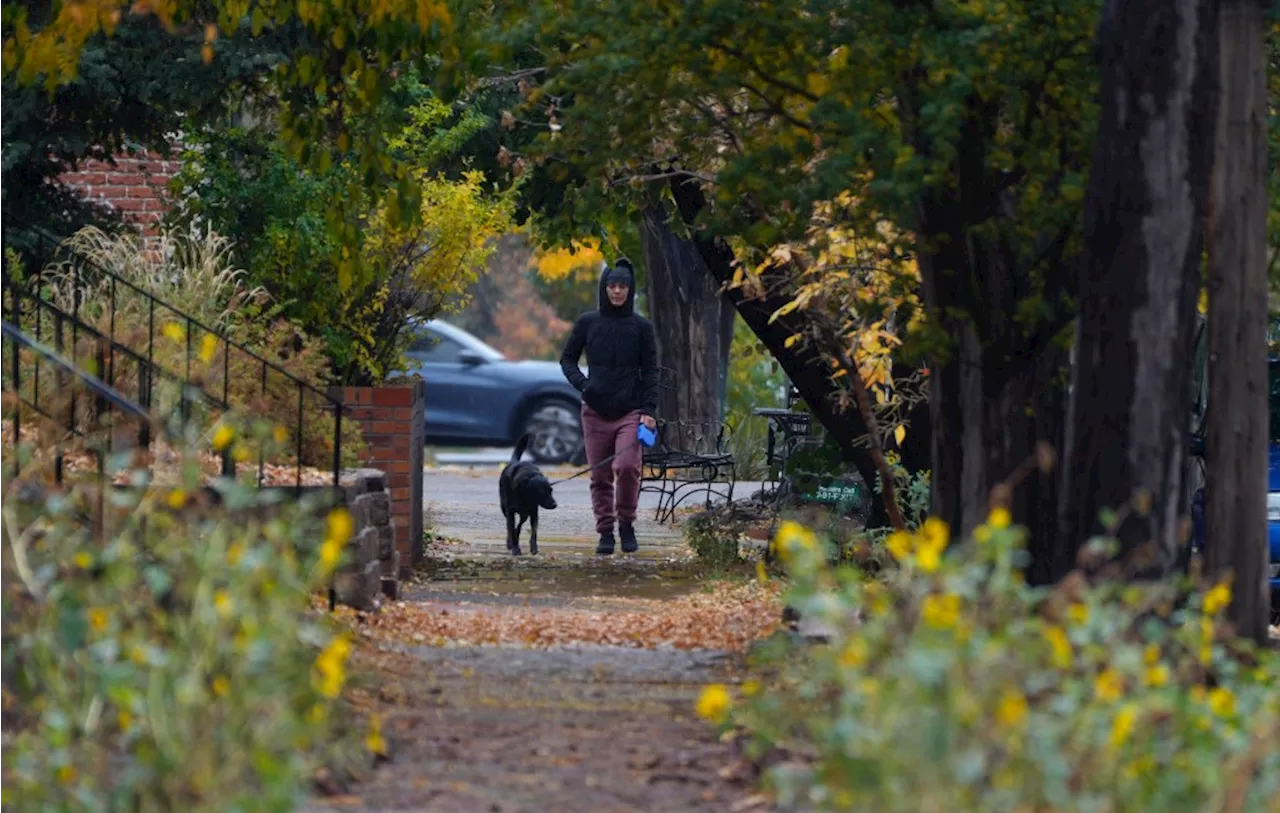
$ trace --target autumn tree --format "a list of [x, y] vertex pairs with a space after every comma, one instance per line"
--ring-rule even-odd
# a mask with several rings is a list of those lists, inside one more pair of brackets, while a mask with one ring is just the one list
[[[421, 212], [421, 189], [410, 168], [394, 164], [387, 142], [398, 131], [376, 115], [384, 96], [402, 72], [413, 67], [428, 72], [440, 53], [442, 36], [449, 28], [451, 15], [443, 3], [430, 0], [359, 0], [350, 3], [297, 0], [168, 0], [161, 2], [122, 0], [70, 3], [48, 1], [31, 3], [4, 2], [0, 34], [3, 40], [3, 78], [7, 87], [38, 87], [55, 94], [100, 66], [85, 61], [86, 48], [93, 49], [139, 22], [155, 21], [186, 45], [197, 37], [199, 60], [210, 65], [227, 58], [230, 44], [267, 37], [280, 45], [277, 57], [252, 65], [268, 86], [284, 140], [294, 158], [320, 172], [333, 164], [337, 154], [350, 153], [356, 169], [327, 213], [326, 224], [343, 250], [334, 255], [338, 281], [344, 288], [367, 270], [361, 246], [365, 233], [358, 212], [341, 206], [342, 199], [372, 189], [396, 220], [415, 221]], [[90, 144], [111, 144], [121, 127], [89, 117], [77, 136]], [[128, 78], [121, 84], [135, 83], [129, 94], [154, 91], [123, 64], [101, 66]], [[172, 100], [171, 90], [144, 101], [153, 105]], [[178, 59], [175, 71], [180, 77], [188, 68]], [[190, 109], [175, 105], [172, 115], [189, 113]], [[193, 79], [182, 93], [200, 95], [190, 89]], [[157, 84], [170, 88], [165, 76]]]
[[[879, 223], [891, 224], [918, 263], [925, 320], [904, 341], [904, 358], [929, 359], [932, 417], [930, 436], [936, 512], [958, 528], [972, 527], [986, 515], [990, 490], [1031, 457], [1038, 441], [1060, 433], [1064, 328], [1072, 317], [1070, 294], [1094, 114], [1092, 47], [1096, 2], [929, 4], [820, 0], [762, 6], [737, 0], [676, 4], [550, 0], [530, 6], [499, 3], [460, 4], [498, 23], [474, 28], [473, 71], [494, 81], [495, 50], [505, 57], [506, 76], [520, 76], [526, 87], [520, 117], [545, 125], [526, 155], [564, 178], [563, 208], [582, 218], [621, 189], [668, 200], [716, 279], [729, 283], [737, 266], [734, 242], [765, 248], [803, 236], [815, 204], [848, 192], [861, 204], [844, 215], [850, 227], [871, 235]], [[804, 314], [778, 314], [795, 294], [795, 270], [776, 268], [764, 287], [764, 298], [734, 297], [740, 312], [806, 393], [823, 423], [855, 455], [867, 428], [856, 411], [838, 409], [843, 396], [830, 359], [847, 346], [847, 336], [826, 344], [784, 344], [807, 325]], [[1037, 528], [1054, 513], [1052, 479], [1040, 477], [1016, 494], [1015, 515]]]
[[[491, 240], [509, 229], [516, 188], [494, 195], [479, 170], [470, 170], [450, 179], [437, 169], [479, 124], [466, 110], [455, 112], [409, 75], [400, 81], [377, 112], [382, 120], [399, 123], [399, 130], [386, 139], [392, 158], [409, 172], [422, 210], [411, 220], [397, 216], [382, 195], [351, 181], [358, 172], [358, 156], [347, 153], [326, 169], [312, 168], [295, 160], [270, 120], [249, 128], [227, 126], [197, 134], [184, 156], [186, 163], [178, 178], [180, 204], [170, 213], [170, 221], [205, 223], [236, 241], [237, 258], [247, 270], [247, 280], [270, 293], [279, 312], [325, 340], [340, 380], [351, 383], [375, 382], [398, 369], [411, 322], [455, 310], [466, 301], [467, 291], [483, 271], [494, 246]], [[344, 287], [335, 284], [342, 246], [329, 221], [336, 205], [343, 217], [357, 218], [363, 225], [363, 273]]]
[[60, 83], [51, 88], [42, 83], [20, 81], [18, 70], [6, 70], [2, 83], [3, 125], [3, 217], [7, 247], [23, 250], [38, 265], [48, 248], [28, 236], [29, 226], [67, 237], [86, 225], [116, 226], [120, 219], [61, 182], [60, 177], [88, 159], [109, 160], [129, 147], [169, 154], [177, 130], [201, 125], [260, 88], [276, 65], [284, 59], [279, 38], [265, 35], [252, 40], [246, 31], [219, 41], [219, 59], [205, 62], [200, 55], [205, 43], [204, 31], [168, 31], [155, 17], [124, 14], [111, 35], [100, 33], [89, 38], [81, 48], [75, 83]]

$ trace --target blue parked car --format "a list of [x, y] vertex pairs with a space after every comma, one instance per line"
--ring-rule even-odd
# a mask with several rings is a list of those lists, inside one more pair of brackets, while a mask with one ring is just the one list
[[529, 452], [540, 463], [561, 463], [579, 458], [583, 447], [579, 393], [566, 381], [557, 361], [514, 361], [466, 331], [442, 321], [432, 320], [413, 327], [415, 338], [406, 353], [411, 371], [419, 373], [426, 383], [426, 443], [434, 445], [457, 446], [512, 446], [526, 431], [532, 435]]
[[[1280, 358], [1271, 358], [1269, 362], [1269, 397], [1270, 413], [1268, 463], [1269, 467], [1267, 509], [1269, 553], [1268, 570], [1273, 618], [1280, 607]], [[1203, 424], [1208, 398], [1205, 370], [1207, 335], [1202, 321], [1199, 327], [1196, 344], [1196, 401], [1193, 424], [1193, 457], [1203, 457]], [[1191, 546], [1195, 552], [1202, 552], [1205, 544], [1203, 469], [1192, 475], [1198, 479], [1191, 498], [1191, 511], [1194, 531]], [[1273, 325], [1273, 330], [1277, 329], [1280, 325]]]

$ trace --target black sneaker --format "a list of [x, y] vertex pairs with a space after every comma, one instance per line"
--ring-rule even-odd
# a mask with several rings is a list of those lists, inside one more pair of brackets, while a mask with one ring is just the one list
[[629, 524], [621, 524], [620, 529], [621, 547], [622, 553], [635, 553], [638, 549], [638, 544], [636, 534], [633, 525]]
[[597, 555], [612, 555], [614, 552], [615, 538], [612, 532], [605, 532], [600, 534], [599, 541], [596, 550]]

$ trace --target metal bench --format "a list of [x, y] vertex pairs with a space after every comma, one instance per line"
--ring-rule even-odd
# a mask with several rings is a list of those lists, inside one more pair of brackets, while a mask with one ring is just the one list
[[[656, 415], [658, 422], [657, 440], [654, 446], [643, 450], [642, 491], [660, 495], [654, 518], [663, 524], [674, 518], [676, 510], [690, 498], [701, 495], [707, 508], [711, 507], [713, 497], [731, 502], [736, 481], [736, 467], [733, 454], [729, 450], [730, 428], [720, 420], [666, 420]], [[659, 386], [667, 392], [674, 393], [674, 372], [667, 368], [659, 368]]]

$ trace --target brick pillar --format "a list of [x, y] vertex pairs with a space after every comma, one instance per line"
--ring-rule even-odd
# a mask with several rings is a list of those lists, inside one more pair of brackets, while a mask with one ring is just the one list
[[344, 420], [353, 419], [359, 422], [366, 449], [359, 465], [384, 471], [391, 500], [391, 523], [396, 528], [395, 537], [399, 553], [400, 579], [406, 579], [423, 555], [423, 475], [425, 424], [425, 382], [418, 381], [411, 384], [370, 387], [346, 387], [339, 390], [344, 404]]

